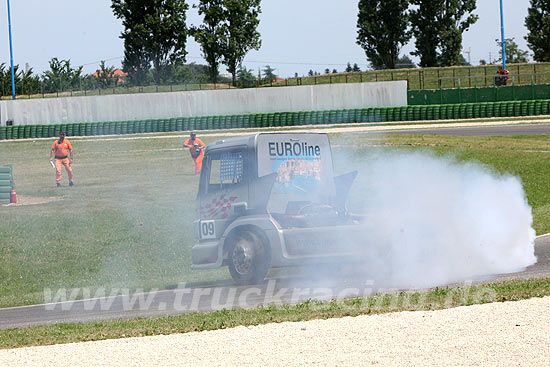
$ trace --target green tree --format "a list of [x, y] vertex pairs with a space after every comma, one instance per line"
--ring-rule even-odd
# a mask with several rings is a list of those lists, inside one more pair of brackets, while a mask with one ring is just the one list
[[313, 70], [311, 68], [308, 73], [308, 76], [314, 76], [315, 74]]
[[346, 67], [345, 72], [351, 72], [353, 69], [350, 63], [351, 62], [348, 62]]
[[363, 49], [373, 68], [378, 69], [385, 68], [394, 69], [402, 45], [406, 44], [410, 38], [410, 34], [407, 30], [408, 24], [408, 10], [409, 0], [360, 0], [358, 5], [359, 9], [357, 24], [358, 31], [357, 42]]
[[415, 40], [416, 49], [412, 54], [420, 57], [420, 66], [425, 67], [459, 65], [462, 46], [462, 35], [473, 24], [478, 20], [478, 16], [471, 13], [476, 9], [476, 0], [409, 0], [414, 7], [411, 11], [411, 30]]
[[45, 71], [42, 76], [42, 79], [45, 87], [45, 91], [49, 92], [70, 90], [75, 87], [79, 86], [82, 75], [82, 66], [75, 68], [71, 67], [70, 60], [60, 60], [57, 58], [52, 58], [49, 62], [50, 70]]
[[[523, 50], [519, 49], [519, 47], [512, 37], [511, 39], [505, 39], [506, 59], [506, 63], [524, 63], [528, 62], [528, 51]], [[496, 42], [499, 48], [499, 58], [494, 63], [502, 63], [502, 42], [496, 38]]]
[[226, 13], [224, 9], [224, 0], [199, 0], [199, 4], [193, 6], [198, 9], [198, 14], [203, 16], [203, 22], [200, 26], [191, 28], [191, 32], [195, 40], [201, 47], [204, 58], [208, 64], [209, 68], [210, 78], [213, 83], [216, 83], [219, 73], [219, 66], [223, 57], [223, 53], [224, 41], [227, 37], [227, 27], [225, 23], [225, 17]]
[[[34, 94], [40, 92], [40, 78], [36, 75], [33, 74], [32, 67], [25, 71], [21, 70], [20, 69], [19, 65], [14, 65], [14, 81], [16, 92], [16, 94]], [[12, 94], [11, 83], [11, 67], [6, 65], [5, 63], [0, 63], [0, 95], [3, 96]]]
[[357, 63], [354, 63], [352, 70], [353, 72], [357, 72], [361, 71], [361, 70]]
[[242, 88], [248, 88], [256, 86], [257, 81], [252, 69], [247, 69], [246, 67], [240, 66], [237, 72], [237, 86], [241, 87]]
[[98, 86], [102, 88], [106, 88], [118, 85], [118, 78], [115, 74], [115, 70], [116, 70], [114, 66], [107, 66], [104, 60], [100, 61], [100, 69], [97, 69], [94, 77]]
[[266, 65], [264, 69], [261, 71], [263, 71], [263, 75], [266, 82], [270, 83], [276, 80], [277, 76], [274, 72], [276, 70], [267, 65]]
[[125, 53], [123, 63], [124, 71], [136, 76], [135, 80], [139, 83], [152, 62], [154, 69], [154, 81], [159, 84], [169, 76], [170, 65], [181, 64], [185, 62], [186, 52], [185, 48], [187, 40], [188, 29], [186, 25], [186, 13], [188, 6], [184, 0], [112, 0], [111, 7], [116, 17], [122, 20], [124, 30], [119, 37], [124, 40]]
[[330, 73], [330, 69], [328, 68], [326, 68], [324, 72], [324, 74], [329, 74]]
[[260, 35], [257, 29], [259, 22], [259, 14], [261, 13], [260, 0], [223, 0], [224, 6], [225, 34], [223, 50], [223, 64], [227, 66], [228, 71], [232, 74], [232, 83], [236, 86], [236, 74], [237, 68], [241, 65], [244, 58], [249, 51], [253, 49], [258, 50], [261, 45]]
[[528, 14], [525, 20], [525, 25], [529, 32], [525, 39], [527, 42], [529, 49], [534, 52], [533, 57], [536, 62], [546, 62], [550, 61], [550, 0], [530, 0], [530, 6], [528, 9]]
[[396, 67], [399, 68], [416, 68], [416, 66], [415, 64], [409, 56], [405, 55], [402, 55], [404, 56], [399, 57], [396, 62]]
[[411, 24], [411, 32], [414, 37], [416, 50], [411, 54], [420, 57], [420, 61], [419, 66], [424, 67], [432, 67], [438, 65], [438, 53], [437, 49], [440, 42], [438, 19], [440, 18], [441, 6], [442, 1], [438, 0], [431, 1], [417, 0], [411, 0], [411, 5], [418, 6], [411, 10], [410, 16]]
[[461, 57], [463, 33], [468, 30], [470, 26], [476, 22], [480, 17], [472, 13], [476, 8], [476, 0], [447, 0], [444, 4], [443, 9], [444, 9], [440, 32], [440, 49], [441, 47], [440, 65], [445, 66], [460, 65], [461, 61]]

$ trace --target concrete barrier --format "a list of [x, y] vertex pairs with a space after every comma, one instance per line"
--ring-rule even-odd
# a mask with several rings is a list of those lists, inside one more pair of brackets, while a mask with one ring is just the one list
[[12, 120], [14, 125], [109, 121], [220, 115], [242, 114], [268, 112], [285, 112], [345, 109], [376, 107], [407, 106], [407, 81], [394, 81], [392, 82], [379, 82], [282, 87], [177, 92], [58, 98], [0, 101], [0, 124], [5, 125], [7, 120]]

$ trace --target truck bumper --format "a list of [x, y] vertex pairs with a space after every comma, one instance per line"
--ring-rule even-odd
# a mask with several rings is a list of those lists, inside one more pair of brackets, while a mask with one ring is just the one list
[[223, 258], [223, 241], [219, 240], [215, 240], [209, 241], [200, 242], [196, 244], [192, 247], [192, 255], [193, 265], [190, 267], [195, 270], [200, 269], [213, 269], [218, 268], [222, 266]]

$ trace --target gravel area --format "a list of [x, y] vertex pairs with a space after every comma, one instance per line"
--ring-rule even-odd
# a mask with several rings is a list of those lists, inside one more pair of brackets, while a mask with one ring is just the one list
[[428, 312], [403, 312], [380, 315], [276, 324], [174, 335], [123, 339], [7, 350], [0, 350], [0, 366], [9, 366], [195, 366], [311, 366], [375, 365], [386, 366], [550, 366], [550, 297], [515, 302], [495, 303]]

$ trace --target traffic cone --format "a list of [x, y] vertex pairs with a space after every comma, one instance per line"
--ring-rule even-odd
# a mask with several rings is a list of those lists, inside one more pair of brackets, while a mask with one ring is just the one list
[[14, 189], [11, 190], [10, 198], [10, 202], [13, 203], [17, 203], [17, 199], [16, 190]]

